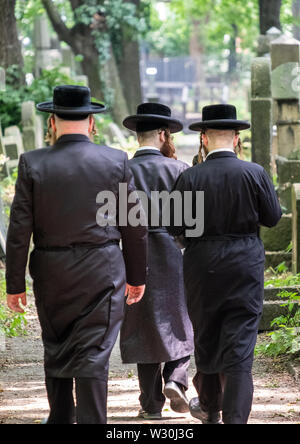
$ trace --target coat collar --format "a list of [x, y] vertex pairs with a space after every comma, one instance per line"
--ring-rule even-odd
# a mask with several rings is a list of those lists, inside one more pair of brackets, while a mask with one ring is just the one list
[[234, 152], [224, 151], [220, 151], [219, 153], [217, 152], [213, 153], [207, 157], [206, 161], [210, 161], [211, 160], [220, 158], [227, 157], [237, 158], [237, 156]]
[[141, 156], [150, 155], [154, 155], [163, 156], [163, 154], [158, 150], [153, 149], [149, 148], [150, 149], [139, 150], [135, 153], [134, 158]]
[[90, 143], [90, 139], [86, 136], [82, 134], [66, 134], [59, 137], [60, 138], [56, 141], [56, 145], [57, 144], [72, 142], [85, 142], [89, 141]]

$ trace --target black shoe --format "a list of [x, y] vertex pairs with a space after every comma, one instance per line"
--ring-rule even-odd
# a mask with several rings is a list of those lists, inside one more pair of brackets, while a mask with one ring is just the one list
[[222, 424], [220, 412], [212, 412], [210, 413], [205, 411], [201, 409], [199, 401], [199, 398], [194, 398], [190, 401], [189, 405], [189, 409], [192, 416], [202, 421], [202, 424]]
[[165, 386], [164, 391], [164, 395], [171, 400], [170, 405], [170, 406], [172, 410], [178, 413], [184, 413], [189, 412], [189, 403], [184, 391], [178, 384], [172, 381], [169, 381]]
[[138, 414], [138, 418], [142, 418], [148, 420], [160, 420], [162, 419], [162, 415], [161, 412], [155, 413], [149, 413], [145, 411], [142, 409], [140, 409]]

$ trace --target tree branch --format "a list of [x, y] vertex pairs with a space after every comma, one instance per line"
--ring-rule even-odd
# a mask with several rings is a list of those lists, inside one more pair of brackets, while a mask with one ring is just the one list
[[58, 35], [60, 39], [61, 40], [66, 42], [69, 46], [73, 46], [72, 31], [65, 24], [61, 18], [61, 17], [57, 9], [53, 3], [52, 0], [42, 0], [43, 5], [46, 11], [54, 29]]

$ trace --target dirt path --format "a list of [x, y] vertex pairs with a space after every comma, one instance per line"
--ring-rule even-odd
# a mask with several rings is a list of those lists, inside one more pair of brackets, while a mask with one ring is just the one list
[[[29, 333], [27, 337], [7, 339], [6, 344], [6, 350], [0, 354], [0, 424], [38, 424], [48, 413], [48, 406], [44, 384], [43, 363], [43, 351], [40, 336], [40, 331], [32, 298], [29, 298], [30, 302], [27, 316], [29, 323], [28, 327]], [[276, 366], [269, 360], [256, 359], [254, 368], [255, 388], [255, 396], [252, 414], [250, 420], [250, 424], [300, 424], [300, 384], [285, 370]], [[135, 366], [122, 365], [119, 355], [119, 349], [117, 344], [111, 357], [108, 404], [108, 424], [139, 424], [148, 422], [137, 419], [136, 415], [139, 408], [138, 398], [139, 394]], [[167, 402], [163, 413], [164, 419], [159, 424], [198, 424], [189, 414], [179, 415], [171, 411]], [[195, 367], [193, 361], [190, 370], [190, 388], [188, 392], [188, 398], [195, 396], [195, 391], [191, 382]]]

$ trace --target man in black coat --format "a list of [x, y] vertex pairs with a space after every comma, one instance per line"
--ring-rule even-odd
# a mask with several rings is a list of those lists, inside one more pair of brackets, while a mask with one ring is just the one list
[[[128, 158], [124, 152], [92, 143], [89, 137], [93, 131], [94, 121], [92, 114], [105, 111], [103, 105], [91, 102], [89, 88], [73, 86], [55, 87], [53, 101], [37, 105], [39, 110], [53, 114], [50, 120], [53, 135], [56, 140], [53, 146], [28, 152], [21, 156], [15, 196], [11, 210], [10, 222], [7, 239], [7, 300], [9, 307], [16, 311], [23, 311], [19, 301], [26, 305], [25, 275], [30, 239], [33, 232], [34, 249], [30, 258], [30, 272], [33, 279], [33, 287], [45, 351], [45, 363], [46, 385], [50, 408], [49, 424], [70, 424], [76, 421], [80, 424], [106, 424], [107, 383], [109, 358], [122, 322], [126, 281], [129, 292], [128, 303], [138, 302], [143, 295], [146, 276], [147, 238], [147, 229], [141, 225], [137, 227], [99, 224], [101, 208], [101, 193], [111, 192], [118, 200], [120, 183], [126, 185], [128, 194], [135, 190], [133, 178], [128, 166]], [[76, 390], [76, 413], [72, 391], [74, 377]], [[118, 245], [122, 238], [123, 255]]]
[[[176, 159], [174, 145], [172, 141], [172, 134], [182, 130], [182, 124], [171, 116], [171, 110], [163, 104], [145, 103], [138, 107], [137, 115], [126, 118], [124, 124], [128, 129], [136, 131], [140, 147], [129, 162], [137, 190], [144, 193], [146, 198], [142, 200], [145, 209], [149, 206], [148, 219], [149, 230], [148, 259], [149, 269], [146, 282], [146, 291], [143, 300], [134, 306], [126, 307], [124, 321], [122, 325], [120, 343], [123, 363], [137, 363], [141, 395], [140, 400], [141, 408], [139, 416], [148, 419], [159, 419], [167, 396], [171, 400], [170, 405], [175, 412], [188, 412], [188, 401], [185, 395], [188, 385], [188, 369], [193, 348], [193, 337], [192, 326], [188, 315], [184, 290], [182, 254], [173, 237], [169, 235], [164, 225], [161, 206], [153, 197], [153, 193], [167, 193], [171, 191], [181, 173], [188, 168], [188, 165]], [[163, 389], [163, 378], [165, 385]]]
[[[192, 125], [191, 129], [202, 133], [202, 146], [200, 157], [205, 161], [184, 172], [174, 188], [185, 196], [184, 192], [192, 193], [192, 207], [189, 211], [194, 215], [197, 209], [197, 192], [204, 192], [204, 235], [186, 238], [187, 244], [184, 256], [184, 276], [188, 302], [189, 313], [193, 324], [195, 339], [195, 357], [197, 372], [194, 378], [194, 384], [199, 396], [190, 401], [190, 413], [204, 423], [217, 424], [221, 422], [221, 409], [223, 414], [223, 422], [227, 424], [246, 424], [251, 410], [253, 395], [252, 364], [259, 322], [263, 308], [265, 255], [263, 244], [259, 237], [259, 226], [275, 227], [281, 217], [281, 209], [272, 183], [264, 169], [256, 164], [239, 160], [234, 150], [239, 144], [239, 131], [250, 127], [249, 123], [237, 120], [235, 107], [228, 105], [213, 105], [203, 109], [203, 121]], [[170, 234], [181, 235], [186, 233], [186, 224], [175, 225], [173, 213]]]

